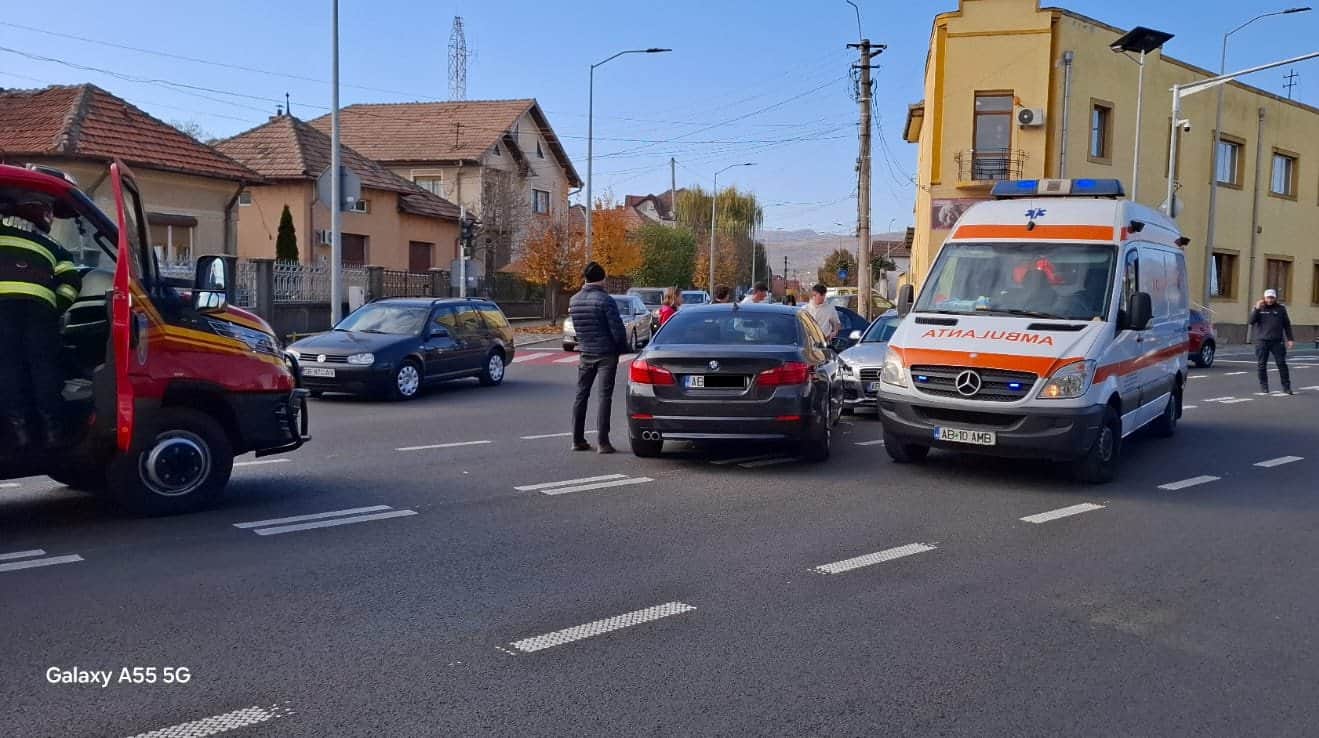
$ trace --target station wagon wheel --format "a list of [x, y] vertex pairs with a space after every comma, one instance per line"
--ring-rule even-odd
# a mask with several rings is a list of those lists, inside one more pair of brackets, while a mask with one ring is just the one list
[[1196, 363], [1201, 367], [1207, 368], [1212, 366], [1215, 358], [1216, 352], [1213, 342], [1206, 341], [1202, 346]]
[[494, 350], [487, 357], [485, 364], [479, 377], [480, 384], [484, 386], [495, 386], [501, 384], [504, 378], [506, 371], [506, 365], [504, 356], [502, 352], [498, 350]]
[[392, 398], [399, 401], [411, 400], [418, 395], [421, 385], [421, 375], [419, 366], [414, 359], [405, 359], [395, 371], [390, 392]]

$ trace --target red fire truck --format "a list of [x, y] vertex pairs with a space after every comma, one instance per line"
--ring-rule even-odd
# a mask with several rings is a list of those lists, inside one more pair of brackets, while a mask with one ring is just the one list
[[236, 286], [233, 259], [219, 255], [199, 258], [192, 287], [178, 286], [162, 276], [148, 239], [141, 196], [129, 171], [122, 163], [113, 163], [108, 174], [116, 211], [109, 218], [64, 173], [43, 167], [0, 164], [0, 218], [23, 191], [39, 191], [55, 199], [55, 220], [49, 235], [72, 254], [83, 277], [81, 293], [62, 319], [65, 427], [70, 437], [59, 448], [15, 449], [9, 441], [0, 439], [0, 480], [44, 474], [72, 488], [105, 494], [124, 507], [143, 514], [170, 514], [192, 511], [218, 499], [228, 483], [235, 455], [253, 451], [259, 456], [295, 450], [307, 441], [306, 391], [299, 388], [298, 371], [268, 324], [255, 315], [229, 304]]

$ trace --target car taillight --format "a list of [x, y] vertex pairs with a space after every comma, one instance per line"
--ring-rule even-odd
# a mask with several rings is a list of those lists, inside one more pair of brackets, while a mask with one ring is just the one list
[[675, 385], [674, 375], [666, 369], [651, 365], [643, 360], [635, 360], [630, 364], [629, 377], [630, 382], [638, 384], [661, 385]]
[[809, 365], [799, 362], [787, 362], [776, 368], [760, 372], [757, 376], [757, 385], [765, 387], [796, 385], [807, 384], [810, 373]]

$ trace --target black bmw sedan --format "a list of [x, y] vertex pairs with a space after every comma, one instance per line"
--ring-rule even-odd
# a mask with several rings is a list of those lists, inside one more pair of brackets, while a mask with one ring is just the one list
[[514, 355], [514, 331], [496, 303], [478, 299], [442, 299], [392, 298], [368, 303], [346, 317], [329, 332], [296, 341], [287, 348], [299, 367], [303, 385], [315, 396], [328, 392], [375, 395], [400, 400], [413, 399], [427, 383], [475, 376], [482, 385], [493, 386], [503, 382], [506, 367]]
[[803, 457], [823, 461], [830, 453], [832, 429], [842, 411], [843, 390], [837, 357], [816, 325], [805, 313], [790, 307], [770, 304], [742, 305], [691, 305], [676, 313], [631, 364], [627, 396], [627, 409], [631, 447], [638, 457], [659, 456], [665, 440], [705, 441], [710, 440], [787, 441], [799, 443]]

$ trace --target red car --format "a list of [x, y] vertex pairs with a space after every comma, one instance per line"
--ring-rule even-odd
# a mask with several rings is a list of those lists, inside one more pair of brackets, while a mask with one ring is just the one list
[[1188, 351], [1190, 360], [1198, 367], [1207, 368], [1213, 365], [1216, 353], [1216, 333], [1212, 320], [1203, 312], [1196, 310], [1191, 310], [1188, 334]]

